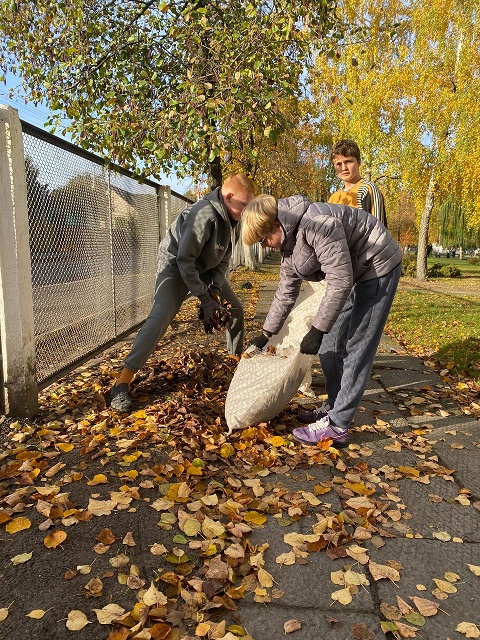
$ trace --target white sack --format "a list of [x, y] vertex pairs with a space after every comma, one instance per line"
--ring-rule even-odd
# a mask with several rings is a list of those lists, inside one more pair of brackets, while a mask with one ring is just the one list
[[325, 282], [310, 283], [300, 292], [295, 305], [280, 332], [271, 338], [269, 345], [276, 347], [276, 354], [258, 352], [250, 358], [245, 357], [241, 359], [228, 390], [225, 407], [225, 414], [229, 434], [235, 429], [245, 428], [256, 423], [269, 421], [279, 414], [289, 402], [305, 379], [308, 390], [312, 356], [299, 353], [299, 346], [302, 339], [309, 329], [325, 292]]

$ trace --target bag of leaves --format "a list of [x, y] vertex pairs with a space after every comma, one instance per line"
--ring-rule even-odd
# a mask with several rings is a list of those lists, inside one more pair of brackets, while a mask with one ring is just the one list
[[305, 378], [309, 376], [313, 356], [299, 353], [300, 342], [309, 329], [325, 292], [325, 282], [307, 284], [298, 297], [296, 303], [279, 334], [271, 338], [268, 349], [264, 351], [254, 350], [246, 352], [240, 361], [228, 390], [225, 407], [225, 415], [229, 434], [236, 429], [241, 429], [262, 422], [266, 422], [277, 416], [285, 407], [297, 391]]

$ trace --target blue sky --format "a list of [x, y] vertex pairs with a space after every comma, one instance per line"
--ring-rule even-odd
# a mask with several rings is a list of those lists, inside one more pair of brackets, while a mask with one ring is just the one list
[[[20, 85], [20, 80], [13, 73], [8, 73], [6, 79], [6, 84], [0, 84], [0, 104], [4, 104], [12, 107], [18, 110], [20, 118], [25, 121], [42, 129], [46, 129], [45, 124], [50, 113], [48, 108], [44, 103], [36, 106], [31, 102], [25, 103], [23, 99], [17, 96], [9, 97], [9, 88], [15, 87]], [[170, 186], [174, 191], [183, 194], [191, 187], [191, 181], [179, 179], [173, 174], [168, 177], [164, 176], [157, 178], [162, 184]], [[62, 137], [59, 133], [57, 137]], [[65, 123], [69, 122], [65, 119]]]

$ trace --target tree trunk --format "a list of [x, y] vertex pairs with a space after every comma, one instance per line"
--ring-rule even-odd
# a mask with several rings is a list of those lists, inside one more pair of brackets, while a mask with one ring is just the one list
[[434, 204], [435, 192], [436, 185], [435, 184], [434, 167], [432, 169], [424, 207], [421, 218], [419, 232], [417, 252], [417, 265], [416, 276], [417, 280], [427, 280], [427, 253], [428, 235], [430, 219]]
[[256, 258], [253, 246], [248, 246], [243, 244], [245, 266], [249, 269], [257, 272], [259, 268], [259, 264]]
[[219, 155], [211, 162], [209, 162], [209, 182], [210, 190], [214, 190], [222, 185], [222, 172], [221, 161]]

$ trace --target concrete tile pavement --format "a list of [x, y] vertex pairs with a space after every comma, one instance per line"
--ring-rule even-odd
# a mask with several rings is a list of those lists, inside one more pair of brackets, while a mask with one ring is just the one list
[[[384, 545], [379, 549], [368, 540], [357, 543], [368, 549], [369, 558], [379, 564], [393, 564], [400, 572], [400, 581], [373, 580], [368, 565], [360, 565], [350, 558], [330, 559], [325, 552], [311, 553], [303, 564], [282, 566], [275, 562], [276, 557], [291, 549], [282, 539], [285, 531], [270, 517], [258, 539], [270, 544], [265, 567], [274, 577], [277, 587], [285, 593], [280, 599], [260, 604], [249, 600], [240, 607], [239, 620], [256, 640], [276, 640], [284, 635], [283, 624], [290, 619], [299, 620], [303, 626], [290, 637], [302, 640], [347, 640], [384, 638], [379, 621], [386, 620], [385, 605], [397, 605], [397, 595], [413, 607], [412, 597], [426, 598], [440, 606], [437, 615], [426, 617], [423, 626], [411, 624], [410, 636], [425, 640], [454, 640], [466, 637], [455, 629], [460, 622], [472, 622], [480, 628], [480, 612], [476, 603], [480, 580], [466, 565], [480, 565], [480, 513], [474, 505], [480, 498], [480, 422], [465, 415], [449, 393], [446, 383], [419, 359], [408, 355], [402, 347], [385, 336], [378, 350], [369, 384], [355, 419], [356, 430], [352, 433], [350, 449], [345, 452], [343, 459], [351, 470], [358, 463], [366, 463], [371, 470], [391, 469], [394, 479], [389, 483], [395, 492], [390, 507], [392, 520], [384, 523], [385, 529], [392, 537], [383, 537]], [[330, 573], [346, 566], [366, 574], [370, 582], [345, 606], [332, 600], [331, 593], [340, 587], [331, 582]], [[335, 468], [318, 467], [282, 478], [283, 483], [296, 490], [310, 491], [317, 482], [340, 475]], [[265, 283], [260, 292], [256, 317], [260, 322], [264, 318], [276, 287], [276, 283]], [[313, 509], [312, 514], [288, 529], [311, 534], [311, 523], [317, 521]], [[343, 509], [341, 495], [332, 493], [323, 496], [333, 512], [338, 513]], [[324, 393], [322, 376], [318, 366], [314, 364], [312, 387], [318, 396]], [[435, 580], [453, 580], [450, 594], [437, 591]], [[426, 469], [425, 473], [409, 476], [407, 471], [394, 475], [399, 468]], [[314, 405], [311, 398], [293, 398], [292, 403]], [[410, 436], [415, 428], [420, 435], [417, 441]], [[440, 470], [438, 474], [427, 472], [436, 465]]]

